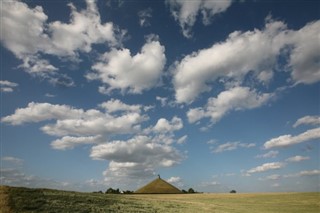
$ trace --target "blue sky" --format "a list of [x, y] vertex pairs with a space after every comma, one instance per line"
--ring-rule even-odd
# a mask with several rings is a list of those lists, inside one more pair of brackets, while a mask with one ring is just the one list
[[320, 47], [319, 37], [320, 27], [318, 1], [181, 1], [177, 0], [167, 1], [31, 1], [6, 0], [1, 3], [1, 184], [6, 185], [66, 189], [83, 191], [104, 190], [110, 187], [134, 190], [161, 174], [162, 178], [181, 188], [209, 192], [227, 192], [234, 188], [240, 192], [305, 191], [320, 191], [319, 147], [320, 129], [319, 103], [320, 59], [319, 51]]

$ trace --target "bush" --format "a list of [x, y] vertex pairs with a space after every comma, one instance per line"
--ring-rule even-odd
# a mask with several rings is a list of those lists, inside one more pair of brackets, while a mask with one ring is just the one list
[[230, 193], [236, 193], [236, 190], [231, 190]]

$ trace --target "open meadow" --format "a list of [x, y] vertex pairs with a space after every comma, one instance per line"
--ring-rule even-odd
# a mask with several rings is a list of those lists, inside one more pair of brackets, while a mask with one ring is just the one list
[[158, 212], [156, 213], [164, 212], [168, 213], [173, 212], [232, 212], [257, 212], [261, 213], [266, 212], [300, 212], [316, 213], [320, 211], [320, 193], [287, 193], [235, 194], [163, 194], [149, 195], [145, 194], [141, 195], [134, 194], [126, 195], [115, 195], [96, 193], [86, 193], [45, 189], [34, 189], [15, 187], [10, 187], [0, 186], [0, 213], [17, 212], [46, 212], [50, 213], [61, 212], [76, 212], [80, 213], [93, 212]]

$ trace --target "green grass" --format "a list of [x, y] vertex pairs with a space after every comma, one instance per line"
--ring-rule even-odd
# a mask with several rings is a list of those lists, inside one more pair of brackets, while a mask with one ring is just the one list
[[[250, 194], [164, 194], [123, 195], [74, 192], [44, 189], [32, 189], [16, 187], [0, 187], [0, 196], [2, 200], [7, 200], [4, 202], [0, 202], [0, 213], [11, 212], [35, 212], [46, 212], [50, 213], [59, 212], [77, 212], [81, 213], [90, 212], [155, 212], [160, 213], [181, 212], [185, 213], [202, 212], [257, 212], [261, 213], [272, 212], [306, 212], [311, 213], [316, 212], [320, 212], [320, 193], [272, 193]], [[2, 212], [1, 209], [10, 209]]]

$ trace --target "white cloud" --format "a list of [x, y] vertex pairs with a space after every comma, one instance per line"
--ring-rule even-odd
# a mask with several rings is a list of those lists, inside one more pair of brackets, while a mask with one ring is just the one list
[[305, 160], [309, 160], [311, 158], [306, 156], [300, 156], [299, 155], [291, 157], [285, 160], [288, 162], [300, 162]]
[[274, 180], [278, 180], [283, 176], [276, 174], [272, 174], [274, 175], [270, 175], [266, 177], [260, 178], [258, 179], [261, 181], [269, 180], [276, 181]]
[[269, 180], [279, 180], [281, 177], [281, 175], [275, 174], [273, 175], [267, 176], [266, 179]]
[[140, 26], [142, 27], [146, 27], [151, 25], [150, 23], [150, 19], [152, 16], [152, 10], [151, 8], [147, 8], [147, 9], [142, 10], [138, 12], [139, 22]]
[[289, 64], [292, 68], [292, 79], [297, 83], [302, 83], [309, 84], [314, 83], [320, 81], [320, 68], [319, 63], [320, 57], [319, 53], [320, 45], [318, 33], [320, 29], [320, 20], [315, 22], [309, 23], [299, 30], [293, 33], [292, 38], [292, 42], [295, 47], [290, 56], [290, 60]]
[[190, 38], [192, 34], [191, 30], [196, 21], [198, 14], [201, 13], [202, 15], [202, 20], [203, 24], [207, 25], [211, 23], [212, 18], [217, 14], [221, 13], [227, 10], [227, 8], [231, 5], [232, 1], [230, 0], [219, 1], [203, 0], [195, 1], [173, 0], [168, 0], [165, 2], [169, 5], [171, 13], [175, 20], [179, 22], [182, 32], [185, 37]]
[[159, 101], [160, 101], [162, 107], [166, 106], [168, 101], [168, 98], [164, 97], [156, 96], [156, 100]]
[[182, 179], [179, 177], [169, 177], [171, 178], [167, 179], [167, 183], [168, 182], [172, 184], [174, 184], [180, 182]]
[[104, 135], [123, 134], [132, 133], [138, 131], [140, 128], [139, 124], [149, 118], [147, 116], [136, 112], [128, 112], [118, 116], [102, 112], [95, 109], [90, 109], [86, 111], [82, 109], [76, 109], [66, 105], [55, 105], [47, 103], [36, 103], [30, 102], [26, 108], [16, 109], [14, 114], [5, 117], [0, 121], [14, 125], [20, 125], [24, 123], [45, 121], [52, 120], [56, 120], [56, 123], [52, 124], [47, 124], [40, 129], [49, 135], [62, 136], [81, 136]]
[[18, 58], [23, 59], [25, 55], [31, 54], [35, 54], [39, 51], [45, 51], [45, 48], [50, 48], [50, 40], [47, 35], [44, 31], [44, 25], [48, 18], [44, 12], [42, 6], [37, 6], [31, 9], [25, 3], [18, 1], [4, 1], [1, 6], [2, 28], [4, 29], [1, 34], [1, 41], [5, 46], [7, 48], [15, 54]]
[[164, 118], [160, 118], [157, 122], [153, 129], [156, 132], [171, 132], [179, 130], [182, 128], [183, 128], [183, 124], [182, 120], [178, 117], [174, 116], [171, 121], [168, 121], [168, 120]]
[[19, 85], [16, 83], [5, 80], [0, 80], [0, 91], [5, 93], [9, 92], [13, 92], [14, 91], [14, 87], [15, 88]]
[[200, 108], [190, 109], [187, 113], [188, 119], [190, 123], [195, 122], [205, 117], [210, 117], [212, 122], [214, 123], [218, 121], [229, 112], [232, 111], [251, 109], [259, 107], [268, 102], [274, 95], [269, 93], [258, 94], [255, 90], [251, 90], [247, 87], [234, 87], [229, 90], [221, 92], [216, 98], [209, 98], [207, 104], [204, 109]]
[[179, 187], [183, 187], [184, 185], [182, 181], [182, 178], [181, 177], [173, 176], [175, 177], [171, 177], [167, 179], [167, 182], [174, 185]]
[[93, 146], [91, 152], [90, 156], [94, 159], [102, 159], [110, 161], [109, 167], [104, 174], [108, 178], [115, 179], [120, 177], [132, 178], [147, 177], [154, 174], [156, 168], [165, 167], [170, 167], [179, 163], [183, 159], [183, 155], [177, 151], [174, 147], [167, 145], [163, 143], [157, 143], [153, 142], [153, 139], [147, 136], [137, 136], [127, 141], [113, 141], [95, 146]]
[[44, 78], [48, 78], [50, 79], [49, 75], [58, 75], [54, 72], [58, 70], [58, 68], [52, 65], [51, 65], [49, 61], [45, 59], [41, 59], [38, 55], [24, 55], [22, 59], [23, 63], [18, 67], [22, 68], [32, 75], [36, 75], [40, 76]]
[[313, 170], [308, 170], [300, 171], [299, 173], [284, 175], [285, 178], [297, 177], [308, 176], [315, 176], [320, 175], [320, 170], [316, 170], [317, 169]]
[[75, 51], [78, 50], [86, 52], [91, 52], [91, 45], [95, 43], [102, 43], [106, 42], [110, 45], [113, 46], [118, 44], [116, 37], [115, 31], [117, 30], [114, 26], [112, 22], [101, 24], [100, 14], [96, 5], [96, 1], [92, 0], [86, 0], [87, 7], [85, 10], [77, 11], [76, 7], [71, 3], [68, 4], [71, 9], [71, 18], [69, 23], [63, 23], [59, 21], [56, 21], [49, 24], [49, 30], [52, 34], [52, 43], [56, 49], [53, 53], [60, 55], [70, 55], [72, 56], [76, 54]]
[[276, 151], [272, 150], [264, 154], [258, 155], [257, 154], [256, 158], [275, 158], [279, 153], [279, 151]]
[[108, 86], [108, 88], [102, 88], [103, 92], [108, 93], [115, 89], [119, 89], [124, 93], [127, 89], [129, 93], [140, 94], [143, 90], [147, 90], [157, 85], [159, 82], [166, 60], [165, 53], [164, 55], [165, 49], [155, 37], [157, 36], [149, 37], [140, 52], [135, 55], [131, 56], [131, 53], [129, 49], [118, 49], [120, 50], [113, 49], [102, 56], [100, 61], [92, 66], [93, 71], [85, 76], [90, 80], [98, 79]]
[[1, 161], [4, 161], [10, 163], [18, 164], [22, 164], [24, 161], [22, 159], [10, 156], [3, 156], [5, 157], [1, 157]]
[[178, 145], [179, 144], [184, 144], [186, 141], [188, 137], [189, 136], [185, 135], [181, 137], [177, 140]]
[[315, 128], [306, 131], [296, 136], [288, 135], [283, 135], [276, 138], [273, 138], [264, 143], [264, 148], [267, 149], [278, 147], [285, 147], [300, 143], [312, 140], [315, 140], [320, 138], [320, 128]]
[[270, 162], [272, 163], [267, 163], [263, 164], [260, 166], [258, 166], [247, 171], [248, 176], [249, 175], [254, 173], [265, 172], [270, 170], [274, 170], [282, 168], [286, 165], [285, 164], [280, 162]]
[[250, 144], [246, 143], [234, 142], [229, 142], [222, 144], [215, 148], [212, 147], [213, 150], [211, 151], [214, 153], [218, 153], [226, 151], [230, 151], [235, 150], [241, 147], [244, 148], [250, 148], [255, 146], [255, 144], [251, 143]]
[[301, 125], [320, 125], [320, 116], [305, 116], [301, 118], [300, 118], [294, 123], [293, 127], [295, 128]]
[[46, 93], [45, 96], [45, 97], [52, 98], [56, 97], [56, 95], [50, 93]]
[[97, 143], [101, 143], [103, 138], [101, 135], [96, 135], [98, 136], [79, 137], [66, 136], [60, 139], [55, 140], [51, 143], [51, 147], [55, 149], [64, 150], [68, 149], [72, 149], [76, 146], [86, 144], [92, 145]]
[[102, 108], [106, 110], [106, 112], [111, 113], [119, 111], [129, 112], [127, 111], [135, 112], [139, 113], [141, 110], [142, 106], [140, 105], [128, 105], [124, 103], [119, 100], [115, 99], [112, 99], [99, 105]]
[[[320, 74], [317, 62], [319, 55], [316, 50], [319, 49], [319, 43], [315, 31], [320, 29], [320, 21], [307, 24], [305, 27], [298, 31], [288, 30], [285, 23], [278, 21], [274, 21], [267, 16], [264, 30], [257, 30], [242, 32], [238, 31], [232, 32], [225, 41], [215, 44], [211, 47], [194, 52], [186, 56], [180, 61], [176, 61], [173, 70], [173, 82], [175, 90], [175, 98], [178, 103], [191, 103], [201, 93], [212, 90], [212, 82], [222, 79], [226, 82], [233, 81], [242, 81], [245, 76], [249, 73], [253, 73], [257, 80], [264, 84], [271, 80], [273, 72], [277, 65], [277, 58], [284, 52], [288, 52], [289, 56], [289, 64], [287, 64], [291, 73], [292, 80], [297, 83], [313, 83], [320, 80]], [[308, 47], [315, 43], [315, 45], [309, 48], [305, 48], [308, 43]], [[304, 40], [308, 40], [307, 44], [302, 43]], [[288, 49], [288, 51], [281, 51], [284, 49]]]
[[24, 123], [31, 122], [38, 122], [46, 120], [57, 119], [65, 119], [77, 117], [81, 117], [81, 114], [85, 113], [84, 112], [84, 111], [80, 109], [75, 109], [69, 106], [65, 105], [53, 105], [49, 103], [38, 103], [30, 102], [26, 108], [20, 108], [16, 109], [14, 114], [5, 117], [1, 119], [2, 122], [11, 123], [9, 124], [16, 125], [20, 125]]
[[320, 170], [310, 170], [308, 171], [302, 171], [298, 174], [301, 176], [307, 176], [320, 175]]
[[58, 68], [51, 64], [48, 60], [43, 58], [46, 54], [60, 57], [64, 57], [76, 61], [78, 57], [78, 52], [90, 52], [92, 44], [103, 43], [113, 46], [118, 45], [123, 31], [118, 30], [111, 22], [101, 24], [100, 15], [96, 5], [96, 1], [92, 0], [86, 0], [87, 8], [78, 11], [72, 3], [67, 4], [71, 10], [69, 23], [63, 23], [60, 21], [56, 21], [48, 23], [48, 17], [41, 6], [37, 6], [33, 8], [29, 7], [26, 3], [18, 1], [3, 1], [1, 8], [2, 28], [5, 29], [1, 34], [1, 41], [7, 49], [8, 49], [19, 59], [24, 62], [20, 67], [25, 69], [29, 74], [44, 76], [50, 79], [51, 74], [56, 72]]

